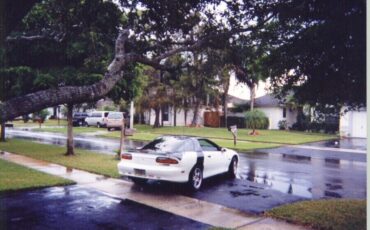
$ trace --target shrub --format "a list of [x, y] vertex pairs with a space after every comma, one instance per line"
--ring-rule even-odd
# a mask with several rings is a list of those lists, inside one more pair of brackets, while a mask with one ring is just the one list
[[33, 119], [34, 121], [38, 121], [39, 123], [43, 123], [46, 119], [49, 114], [49, 111], [46, 109], [44, 109], [38, 112], [33, 114]]
[[245, 114], [246, 128], [253, 129], [267, 129], [269, 126], [269, 120], [265, 114], [261, 111], [256, 109], [255, 110], [246, 112]]
[[310, 125], [310, 121], [309, 117], [305, 115], [302, 113], [298, 113], [297, 118], [297, 122], [292, 125], [292, 130], [304, 131], [308, 130]]
[[285, 120], [280, 120], [278, 123], [278, 128], [281, 130], [286, 130], [287, 128], [287, 121]]

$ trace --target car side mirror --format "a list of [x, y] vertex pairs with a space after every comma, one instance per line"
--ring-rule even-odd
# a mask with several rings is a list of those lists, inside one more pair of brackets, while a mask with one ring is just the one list
[[223, 153], [227, 151], [226, 148], [221, 148], [221, 152], [223, 152]]

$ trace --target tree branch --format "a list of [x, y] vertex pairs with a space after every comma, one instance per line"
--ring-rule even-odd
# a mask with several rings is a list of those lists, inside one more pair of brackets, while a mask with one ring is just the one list
[[[261, 23], [255, 26], [243, 29], [232, 30], [222, 33], [216, 33], [205, 36], [194, 43], [190, 45], [187, 45], [170, 50], [158, 56], [151, 59], [137, 54], [126, 54], [124, 47], [129, 35], [129, 31], [125, 30], [121, 31], [116, 40], [115, 51], [115, 56], [113, 60], [109, 65], [108, 70], [103, 79], [93, 85], [85, 86], [67, 86], [56, 89], [51, 89], [40, 91], [11, 99], [0, 103], [0, 122], [10, 120], [22, 115], [38, 111], [45, 108], [67, 103], [80, 103], [94, 101], [103, 97], [107, 94], [122, 77], [122, 70], [127, 63], [138, 62], [160, 69], [166, 69], [170, 68], [160, 64], [162, 60], [180, 52], [191, 51], [199, 49], [213, 38], [221, 36], [231, 36], [232, 34], [255, 30], [257, 29], [273, 17], [273, 14]], [[38, 39], [41, 37], [35, 36], [33, 38], [29, 37], [28, 39]]]

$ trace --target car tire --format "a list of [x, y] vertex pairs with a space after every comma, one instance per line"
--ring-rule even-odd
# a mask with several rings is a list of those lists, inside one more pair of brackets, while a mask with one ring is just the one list
[[135, 183], [133, 184], [141, 185], [146, 184], [147, 180], [147, 179], [133, 177], [129, 178]]
[[201, 187], [203, 180], [203, 172], [202, 168], [198, 165], [196, 165], [191, 171], [189, 174], [188, 187], [191, 191], [198, 191]]
[[97, 128], [101, 128], [101, 125], [98, 121], [97, 126]]
[[234, 156], [231, 161], [229, 167], [228, 172], [228, 176], [232, 178], [235, 178], [237, 174], [237, 172], [238, 160], [236, 156]]

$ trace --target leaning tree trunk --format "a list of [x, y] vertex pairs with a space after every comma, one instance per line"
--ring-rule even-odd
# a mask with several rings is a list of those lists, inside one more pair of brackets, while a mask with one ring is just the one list
[[5, 142], [5, 122], [2, 122], [1, 125], [1, 133], [0, 142]]
[[67, 104], [67, 120], [68, 124], [67, 129], [67, 143], [66, 141], [67, 146], [67, 150], [66, 155], [69, 156], [74, 155], [74, 148], [73, 131], [73, 104]]

